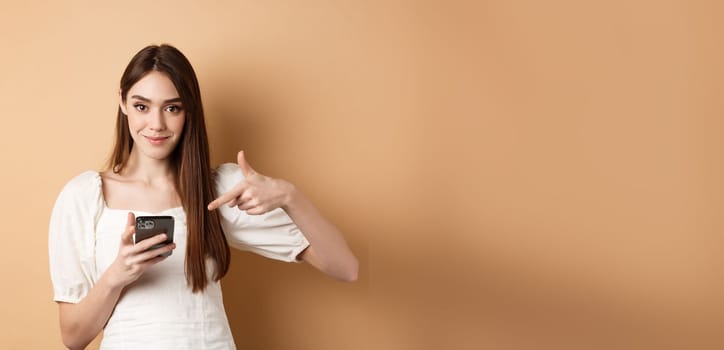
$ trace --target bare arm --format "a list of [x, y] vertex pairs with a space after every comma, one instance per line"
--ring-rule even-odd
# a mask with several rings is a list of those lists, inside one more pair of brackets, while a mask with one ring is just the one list
[[165, 235], [159, 235], [140, 242], [134, 246], [132, 237], [135, 231], [135, 216], [129, 212], [127, 227], [122, 236], [118, 256], [87, 295], [78, 304], [59, 302], [59, 318], [62, 338], [64, 345], [70, 349], [84, 349], [97, 335], [106, 324], [112, 313], [124, 287], [128, 285], [140, 277], [147, 268], [163, 260], [159, 255], [175, 248], [175, 243], [147, 252], [143, 252], [148, 248], [165, 240]]
[[60, 302], [59, 305], [59, 316], [62, 339], [65, 346], [71, 349], [83, 349], [92, 341], [105, 325], [111, 314], [119, 298], [122, 288], [115, 287], [109, 284], [105, 274], [90, 291], [86, 297], [77, 304]]
[[321, 271], [337, 279], [345, 281], [356, 281], [358, 273], [358, 261], [348, 246], [341, 232], [330, 222], [325, 218], [307, 197], [290, 185], [287, 203], [282, 207], [305, 235], [311, 245], [301, 254], [300, 258]]

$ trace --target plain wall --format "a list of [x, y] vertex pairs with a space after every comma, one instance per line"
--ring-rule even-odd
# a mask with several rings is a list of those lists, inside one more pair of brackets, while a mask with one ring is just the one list
[[257, 171], [294, 182], [343, 231], [361, 263], [359, 282], [338, 283], [305, 265], [279, 263], [235, 251], [229, 276], [223, 282], [227, 311], [239, 349], [723, 349], [721, 331], [724, 321], [723, 194], [724, 68], [722, 3], [713, 1], [506, 1], [161, 1], [157, 2], [3, 1], [0, 12], [1, 228], [0, 349], [56, 349], [62, 347], [48, 269], [47, 226], [53, 202], [65, 182], [83, 171], [102, 167], [111, 149], [119, 78], [129, 59], [146, 44], [171, 42], [193, 62], [201, 83], [214, 164], [232, 161], [240, 148]]

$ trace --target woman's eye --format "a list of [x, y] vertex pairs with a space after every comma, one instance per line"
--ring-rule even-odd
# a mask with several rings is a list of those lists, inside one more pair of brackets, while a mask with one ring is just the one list
[[175, 105], [171, 105], [166, 108], [167, 111], [173, 113], [177, 113], [181, 111], [181, 109], [180, 107]]
[[137, 110], [142, 112], [146, 110], [148, 108], [144, 105], [140, 104], [136, 104], [135, 103], [134, 108]]

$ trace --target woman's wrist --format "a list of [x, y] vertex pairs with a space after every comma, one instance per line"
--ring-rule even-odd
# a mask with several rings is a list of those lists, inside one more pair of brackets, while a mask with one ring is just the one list
[[105, 288], [111, 293], [123, 291], [122, 290], [125, 286], [120, 278], [115, 278], [113, 269], [111, 265], [106, 271], [99, 281], [98, 285], [102, 285]]
[[287, 211], [293, 208], [298, 197], [298, 192], [295, 186], [291, 183], [285, 180], [279, 180], [283, 189], [284, 194], [282, 202], [281, 208]]

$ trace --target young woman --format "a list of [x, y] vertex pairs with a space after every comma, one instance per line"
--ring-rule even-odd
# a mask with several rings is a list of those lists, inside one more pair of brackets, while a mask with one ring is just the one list
[[[69, 349], [82, 349], [104, 328], [102, 349], [235, 349], [223, 304], [219, 280], [229, 271], [230, 246], [282, 261], [305, 261], [332, 277], [346, 281], [357, 279], [358, 262], [339, 231], [323, 217], [310, 201], [289, 182], [265, 176], [255, 171], [239, 151], [237, 164], [229, 163], [212, 170], [209, 163], [209, 151], [199, 87], [193, 68], [184, 55], [171, 45], [145, 47], [133, 57], [121, 78], [115, 147], [107, 170], [103, 172], [87, 171], [72, 179], [61, 191], [51, 215], [49, 245], [51, 275], [54, 287], [54, 300], [58, 302], [62, 340]], [[149, 249], [167, 239], [164, 233], [134, 244], [135, 215], [168, 215], [174, 218], [173, 244]], [[173, 251], [167, 258], [161, 255]]]

